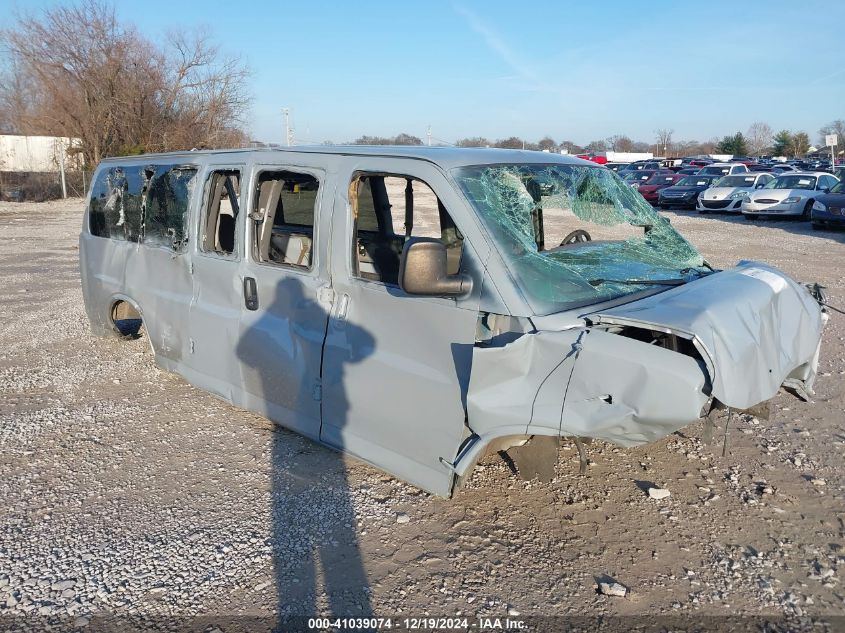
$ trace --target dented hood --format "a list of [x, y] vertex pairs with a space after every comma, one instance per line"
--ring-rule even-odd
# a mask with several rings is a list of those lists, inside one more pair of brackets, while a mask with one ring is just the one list
[[712, 395], [731, 408], [748, 408], [773, 397], [786, 379], [796, 377], [810, 385], [815, 374], [815, 363], [824, 322], [821, 308], [807, 290], [773, 267], [755, 262], [740, 262], [736, 268], [720, 272], [641, 300], [587, 316], [592, 323], [624, 325], [666, 331], [692, 340], [705, 362], [712, 383]]

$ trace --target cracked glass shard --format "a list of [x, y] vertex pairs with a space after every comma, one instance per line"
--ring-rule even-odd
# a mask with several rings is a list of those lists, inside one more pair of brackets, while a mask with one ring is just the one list
[[613, 172], [601, 167], [553, 164], [507, 164], [463, 167], [454, 170], [453, 175], [493, 238], [532, 308], [541, 315], [593, 304], [656, 287], [639, 281], [674, 279], [688, 281], [709, 273], [702, 255], [685, 239], [634, 190]]

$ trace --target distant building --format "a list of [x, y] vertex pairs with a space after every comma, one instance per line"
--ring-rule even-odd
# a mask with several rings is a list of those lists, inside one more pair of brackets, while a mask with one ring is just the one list
[[56, 172], [60, 170], [62, 152], [64, 152], [65, 170], [70, 171], [79, 170], [83, 164], [82, 154], [78, 152], [67, 153], [68, 148], [81, 147], [80, 139], [64, 137], [42, 136], [0, 135], [0, 171], [9, 172]]

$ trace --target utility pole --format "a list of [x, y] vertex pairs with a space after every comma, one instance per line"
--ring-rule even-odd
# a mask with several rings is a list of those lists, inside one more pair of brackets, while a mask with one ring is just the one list
[[285, 123], [285, 142], [287, 146], [290, 146], [292, 137], [289, 122], [289, 108], [283, 108], [282, 110], [284, 115]]
[[59, 157], [61, 177], [61, 181], [63, 198], [67, 199], [67, 192], [65, 170], [65, 149], [64, 138], [60, 138], [59, 143]]

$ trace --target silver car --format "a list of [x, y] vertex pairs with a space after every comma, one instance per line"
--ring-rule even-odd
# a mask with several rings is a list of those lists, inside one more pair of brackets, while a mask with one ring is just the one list
[[751, 193], [742, 201], [741, 208], [742, 213], [747, 218], [772, 215], [785, 216], [798, 216], [809, 221], [814, 201], [818, 196], [828, 192], [839, 181], [836, 177], [825, 172], [791, 172], [780, 175], [761, 189]]
[[729, 175], [748, 172], [747, 166], [741, 163], [713, 163], [701, 168], [696, 175], [706, 176], [716, 176]]
[[716, 211], [740, 213], [742, 203], [748, 196], [752, 192], [763, 187], [774, 179], [774, 175], [763, 172], [746, 172], [748, 173], [724, 176], [700, 194], [697, 199], [696, 209], [701, 214], [705, 214], [711, 211]]

